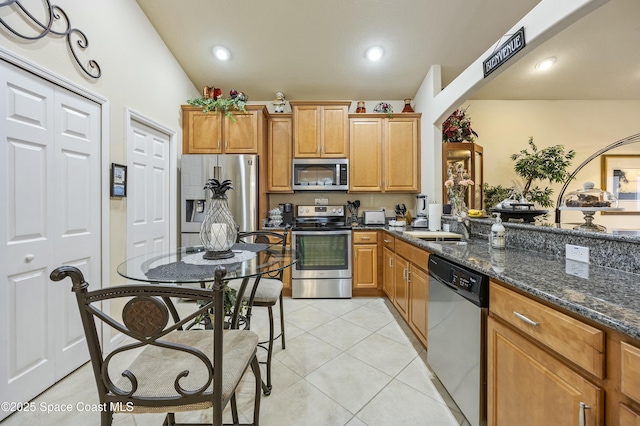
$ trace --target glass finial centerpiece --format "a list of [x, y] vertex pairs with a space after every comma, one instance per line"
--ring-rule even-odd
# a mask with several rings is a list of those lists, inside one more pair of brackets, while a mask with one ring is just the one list
[[209, 179], [205, 184], [204, 189], [208, 189], [212, 191], [212, 196], [209, 208], [202, 223], [200, 233], [200, 239], [206, 251], [202, 258], [211, 260], [231, 258], [234, 255], [231, 249], [236, 240], [237, 234], [237, 226], [229, 209], [226, 191], [233, 189], [231, 180], [226, 180], [221, 182], [217, 179]]

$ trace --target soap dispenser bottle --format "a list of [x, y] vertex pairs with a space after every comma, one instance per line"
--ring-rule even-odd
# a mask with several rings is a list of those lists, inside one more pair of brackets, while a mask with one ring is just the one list
[[505, 241], [505, 233], [506, 235], [505, 229], [500, 217], [500, 213], [496, 213], [496, 222], [492, 225], [491, 229], [490, 238], [490, 244], [492, 248], [501, 249], [505, 249], [506, 246]]

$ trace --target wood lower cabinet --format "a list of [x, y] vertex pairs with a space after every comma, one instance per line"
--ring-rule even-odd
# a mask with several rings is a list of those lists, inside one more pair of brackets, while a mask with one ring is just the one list
[[410, 265], [407, 260], [396, 253], [395, 258], [394, 271], [394, 295], [393, 304], [404, 319], [408, 322], [409, 312], [409, 287], [408, 274]]
[[183, 154], [259, 154], [260, 145], [264, 137], [264, 116], [266, 109], [263, 105], [247, 106], [247, 113], [234, 113], [233, 119], [229, 118], [218, 112], [203, 113], [200, 107], [182, 105], [183, 145]]
[[379, 254], [378, 243], [378, 231], [353, 231], [353, 249], [352, 253], [353, 273], [353, 289], [377, 289], [379, 284], [378, 275], [378, 258]]
[[292, 139], [292, 121], [291, 114], [268, 117], [267, 138], [267, 192], [292, 192], [292, 150], [293, 146]]
[[[507, 326], [490, 317], [488, 323], [488, 426], [512, 425], [527, 426], [559, 425], [574, 426], [603, 424], [603, 392], [600, 388], [519, 333]], [[572, 336], [565, 336], [569, 341]], [[583, 415], [585, 421], [580, 423]]]
[[427, 271], [412, 264], [410, 269], [409, 284], [410, 290], [410, 295], [409, 299], [410, 303], [409, 312], [409, 325], [415, 333], [422, 344], [427, 346], [428, 314], [428, 294], [429, 284]]
[[349, 126], [350, 132], [350, 180], [349, 184], [351, 192], [415, 192], [419, 191], [420, 173], [420, 129], [420, 114], [402, 114], [396, 117], [388, 118], [380, 114], [352, 114], [350, 118]]
[[620, 403], [619, 412], [619, 426], [640, 426], [640, 414], [636, 412], [630, 408]]
[[429, 252], [393, 237], [383, 231], [381, 239], [383, 247], [382, 261], [383, 291], [396, 308], [423, 345], [427, 348], [428, 312], [428, 262]]
[[383, 254], [382, 258], [383, 266], [383, 291], [392, 303], [394, 302], [395, 298], [394, 270], [395, 256], [393, 250], [383, 246]]

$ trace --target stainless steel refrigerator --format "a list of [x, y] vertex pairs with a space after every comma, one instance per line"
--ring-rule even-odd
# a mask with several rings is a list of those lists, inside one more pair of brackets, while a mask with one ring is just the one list
[[234, 189], [227, 192], [229, 206], [235, 221], [241, 231], [252, 231], [258, 229], [259, 171], [259, 159], [258, 155], [186, 154], [182, 156], [181, 167], [181, 246], [188, 246], [201, 245], [199, 234], [201, 224], [203, 220], [211, 198], [211, 191], [202, 189], [209, 178], [215, 178], [221, 180], [231, 179]]

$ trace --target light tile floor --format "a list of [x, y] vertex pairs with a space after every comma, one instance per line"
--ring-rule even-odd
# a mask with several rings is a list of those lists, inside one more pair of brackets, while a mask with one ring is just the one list
[[[439, 426], [468, 426], [468, 423], [426, 364], [426, 352], [386, 298], [325, 299], [285, 299], [286, 351], [276, 342], [273, 363], [273, 390], [270, 396], [262, 398], [260, 421], [262, 426]], [[90, 364], [86, 364], [35, 399], [36, 404], [72, 404], [72, 412], [55, 412], [48, 414], [41, 411], [16, 413], [2, 422], [2, 426], [27, 425], [99, 425], [99, 413], [83, 412], [77, 409], [77, 403], [94, 404], [98, 402]], [[250, 422], [253, 406], [253, 377], [249, 372], [238, 389], [240, 421]], [[147, 414], [141, 415], [119, 414], [114, 416], [114, 425], [161, 425], [163, 415]], [[256, 308], [252, 320], [252, 328], [264, 339], [268, 334], [267, 309]], [[178, 421], [193, 422], [212, 422], [209, 410], [175, 415]], [[188, 303], [178, 303], [179, 310], [187, 311], [190, 307]], [[275, 312], [276, 327], [280, 323], [277, 306]], [[231, 421], [228, 407], [224, 421]], [[267, 357], [260, 351], [262, 360]]]

